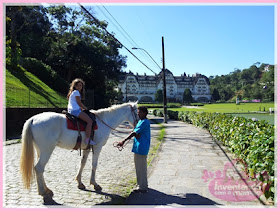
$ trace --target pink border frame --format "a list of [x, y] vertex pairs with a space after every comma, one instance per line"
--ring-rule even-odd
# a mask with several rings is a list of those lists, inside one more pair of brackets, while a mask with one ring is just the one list
[[[212, 3], [222, 4], [274, 4], [276, 9], [275, 11], [276, 17], [276, 21], [275, 25], [277, 30], [275, 33], [276, 43], [275, 57], [276, 69], [276, 93], [279, 93], [280, 89], [277, 83], [280, 79], [279, 74], [279, 61], [280, 47], [278, 38], [280, 30], [279, 24], [280, 16], [280, 2], [277, 0], [172, 0], [108, 0], [103, 0], [99, 1], [95, 0], [82, 1], [78, 0], [32, 0], [28, 2], [29, 3], [66, 3], [78, 3], [76, 2], [85, 3], [96, 3], [100, 2], [105, 3], [128, 3], [132, 4], [139, 3], [153, 4], [157, 3], [160, 4], [167, 3], [172, 4], [181, 3], [204, 4], [214, 4]], [[0, 73], [0, 83], [3, 89], [0, 93], [0, 106], [1, 110], [0, 115], [1, 122], [0, 123], [0, 137], [4, 137], [4, 133], [3, 129], [5, 108], [3, 103], [4, 97], [4, 70], [4, 50], [0, 52], [0, 62], [1, 66]], [[5, 41], [3, 29], [4, 26], [3, 11], [5, 4], [26, 4], [26, 0], [3, 0], [0, 5], [0, 34], [3, 39], [1, 40], [0, 45], [0, 49], [4, 49]], [[0, 210], [11, 210], [11, 208], [3, 208], [3, 191], [0, 191]], [[3, 165], [0, 166], [1, 189], [3, 185]], [[112, 209], [117, 210], [128, 209], [132, 208], [93, 208], [94, 209], [110, 210]], [[279, 99], [275, 93], [276, 99], [276, 103], [277, 111], [279, 110], [280, 98]], [[273, 208], [269, 208], [271, 210], [276, 210], [279, 205], [279, 197], [277, 197], [277, 205]], [[186, 208], [189, 210], [202, 210], [208, 208]], [[278, 126], [280, 121], [277, 114], [276, 121], [276, 125]], [[0, 150], [1, 155], [3, 155], [3, 146], [1, 143]], [[276, 128], [277, 140], [278, 142], [278, 135], [280, 129]], [[56, 210], [67, 209], [67, 208], [55, 208], [51, 210]], [[143, 209], [148, 210], [153, 208], [135, 208], [141, 210]], [[71, 210], [79, 210], [82, 208], [71, 208]], [[234, 210], [237, 208], [224, 208], [230, 210]], [[241, 208], [244, 209], [250, 209], [252, 210], [257, 208]], [[279, 184], [277, 188], [277, 193], [279, 193]], [[211, 210], [221, 209], [219, 208], [211, 208]], [[279, 169], [279, 161], [276, 168]], [[15, 210], [20, 210], [25, 208], [18, 208]], [[257, 210], [263, 210], [267, 208], [261, 208]], [[277, 174], [277, 176], [279, 172], [277, 169]], [[278, 145], [276, 149], [279, 149]]]

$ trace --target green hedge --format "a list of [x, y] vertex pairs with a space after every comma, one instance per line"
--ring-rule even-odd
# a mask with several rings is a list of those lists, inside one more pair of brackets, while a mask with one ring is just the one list
[[164, 116], [163, 111], [159, 110], [153, 110], [153, 115], [157, 116], [162, 117]]
[[[163, 104], [161, 103], [138, 103], [139, 107], [140, 105], [143, 106], [144, 106], [150, 109], [159, 109], [163, 108]], [[179, 103], [167, 103], [167, 108], [181, 108], [182, 105]]]
[[[248, 176], [262, 181], [262, 187], [266, 197], [269, 198], [274, 198], [274, 170], [275, 166], [274, 153], [275, 146], [274, 145], [274, 126], [263, 120], [261, 121], [256, 121], [242, 117], [235, 117], [228, 114], [184, 111], [168, 111], [169, 118], [183, 121], [208, 130], [214, 139], [222, 142], [237, 158], [247, 164], [246, 169]], [[154, 114], [161, 114], [162, 112], [158, 111], [154, 111]]]
[[38, 60], [34, 58], [32, 58], [26, 57], [28, 58], [24, 58], [23, 61], [22, 66], [28, 71], [32, 73], [45, 83], [47, 84], [53, 89], [61, 93], [66, 94], [68, 94], [67, 93], [69, 89], [69, 83], [66, 81], [59, 75], [48, 65], [47, 65], [41, 61]]

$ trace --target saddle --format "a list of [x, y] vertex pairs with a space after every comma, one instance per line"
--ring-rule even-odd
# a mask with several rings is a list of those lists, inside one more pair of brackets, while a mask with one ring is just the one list
[[[66, 115], [67, 124], [67, 128], [71, 130], [75, 130], [78, 131], [78, 135], [75, 147], [74, 146], [73, 150], [77, 150], [80, 149], [80, 154], [81, 152], [81, 147], [82, 137], [80, 132], [83, 131], [85, 131], [87, 123], [79, 118], [68, 113], [67, 111], [63, 110], [62, 113]], [[84, 111], [92, 120], [92, 126], [91, 135], [90, 137], [93, 141], [94, 134], [94, 130], [97, 130], [98, 128], [97, 124], [96, 123], [96, 118], [94, 113], [92, 113], [88, 110], [84, 110]], [[90, 148], [90, 144], [88, 143], [86, 150]]]

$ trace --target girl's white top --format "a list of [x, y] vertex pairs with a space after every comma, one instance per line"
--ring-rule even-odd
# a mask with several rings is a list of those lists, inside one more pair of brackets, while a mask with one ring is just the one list
[[76, 97], [77, 96], [81, 97], [80, 92], [78, 90], [74, 90], [71, 94], [68, 101], [68, 111], [72, 110], [70, 111], [72, 111], [80, 109], [80, 107], [77, 102]]

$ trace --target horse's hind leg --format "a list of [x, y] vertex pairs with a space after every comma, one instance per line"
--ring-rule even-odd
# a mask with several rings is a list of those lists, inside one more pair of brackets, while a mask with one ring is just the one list
[[42, 151], [41, 149], [40, 156], [39, 160], [35, 167], [36, 176], [37, 180], [38, 190], [39, 195], [43, 196], [45, 201], [47, 199], [52, 200], [53, 192], [46, 186], [43, 174], [45, 169], [45, 167], [47, 163], [48, 162], [50, 157], [53, 150], [54, 149], [47, 151]]
[[90, 182], [90, 184], [94, 185], [94, 189], [97, 191], [101, 191], [102, 189], [102, 187], [97, 184], [95, 180], [95, 176], [98, 162], [98, 160], [101, 150], [101, 148], [96, 148], [98, 149], [94, 149], [94, 153], [92, 157], [92, 172]]
[[76, 177], [76, 179], [78, 183], [78, 188], [84, 190], [85, 188], [85, 187], [81, 180], [82, 172], [86, 163], [88, 156], [90, 151], [88, 150], [83, 150], [83, 153], [80, 165], [79, 171]]

